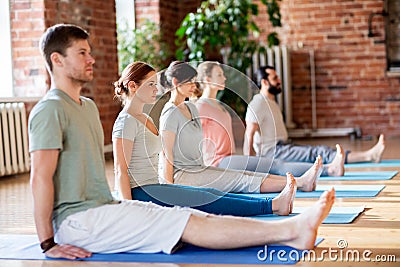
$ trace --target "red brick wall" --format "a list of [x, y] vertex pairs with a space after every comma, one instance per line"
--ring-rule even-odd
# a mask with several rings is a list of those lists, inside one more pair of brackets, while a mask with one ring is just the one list
[[135, 0], [135, 20], [138, 26], [143, 22], [143, 21], [148, 20], [158, 23], [160, 22], [160, 5], [159, 0]]
[[[96, 61], [94, 68], [95, 74], [94, 80], [83, 88], [82, 94], [93, 99], [98, 106], [104, 130], [106, 144], [111, 143], [111, 137], [112, 125], [121, 106], [113, 100], [113, 91], [112, 82], [118, 79], [117, 49], [116, 32], [115, 5], [114, 1], [80, 0], [59, 1], [55, 0], [29, 0], [25, 1], [11, 1], [13, 46], [14, 74], [24, 74], [16, 77], [16, 84], [23, 83], [28, 90], [46, 91], [45, 83], [35, 84], [35, 80], [44, 81], [47, 77], [42, 59], [38, 50], [38, 42], [44, 30], [49, 26], [59, 23], [69, 23], [76, 24], [89, 31], [92, 48], [92, 53]], [[21, 52], [27, 50], [25, 57], [21, 57]]]
[[[296, 50], [292, 55], [293, 93], [294, 120], [301, 127], [306, 126], [311, 128], [311, 114], [309, 66], [304, 57], [308, 49], [315, 49], [317, 100], [317, 124], [319, 128], [361, 127], [363, 134], [374, 135], [383, 132], [388, 135], [400, 136], [400, 101], [388, 101], [393, 98], [399, 99], [400, 95], [399, 85], [400, 78], [387, 78], [386, 73], [386, 58], [385, 45], [378, 42], [384, 39], [384, 22], [382, 17], [373, 17], [373, 32], [378, 36], [371, 38], [367, 37], [368, 31], [368, 17], [371, 12], [382, 12], [384, 4], [384, 0], [334, 0], [330, 1], [318, 0], [313, 1], [305, 0], [286, 0], [281, 2], [282, 26], [278, 31], [281, 42]], [[267, 15], [261, 10], [257, 23], [263, 26], [265, 32], [261, 37], [264, 41], [267, 32], [272, 28], [264, 26], [269, 24]], [[304, 45], [303, 49], [297, 48], [299, 41]]]
[[46, 71], [44, 65], [44, 61], [38, 49], [38, 41], [44, 29], [44, 13], [43, 9], [44, 5], [43, 0], [22, 0], [18, 1], [10, 1], [10, 8], [11, 12], [10, 17], [13, 57], [14, 94], [18, 97], [42, 96], [46, 90]]
[[175, 36], [175, 32], [178, 28], [185, 15], [185, 14], [180, 15], [180, 4], [175, 1], [160, 1], [160, 22], [162, 37], [167, 43], [171, 50], [171, 51], [175, 51], [175, 45], [174, 41], [176, 37]]
[[312, 124], [312, 111], [311, 94], [310, 59], [309, 53], [306, 51], [292, 51], [291, 54], [292, 90], [292, 107], [294, 108], [293, 117], [298, 128], [311, 128]]

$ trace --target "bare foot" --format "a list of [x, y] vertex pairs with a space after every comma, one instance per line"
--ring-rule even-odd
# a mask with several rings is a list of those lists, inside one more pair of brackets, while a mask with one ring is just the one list
[[331, 163], [329, 164], [327, 164], [328, 171], [328, 175], [331, 176], [343, 176], [345, 171], [344, 164], [345, 158], [345, 154], [343, 148], [338, 144], [336, 144], [336, 146], [337, 152], [335, 157]]
[[314, 248], [314, 244], [317, 236], [317, 232], [319, 227], [323, 221], [328, 215], [334, 202], [335, 198], [335, 192], [333, 187], [331, 190], [324, 192], [316, 203], [311, 207], [299, 215], [285, 220], [289, 223], [288, 227], [291, 231], [292, 236], [286, 241], [281, 243], [285, 244], [283, 245], [288, 245], [298, 249], [310, 249]]
[[317, 181], [322, 172], [323, 168], [322, 160], [321, 156], [318, 156], [315, 162], [311, 168], [300, 177], [296, 179], [297, 184], [299, 189], [302, 191], [309, 192], [314, 191], [316, 187]]
[[287, 173], [287, 183], [286, 185], [279, 195], [272, 200], [272, 209], [274, 214], [285, 216], [289, 215], [292, 211], [293, 207], [293, 203], [297, 188], [296, 181], [291, 173]]
[[381, 161], [381, 157], [383, 153], [385, 148], [385, 143], [384, 136], [382, 133], [379, 137], [377, 144], [369, 150], [368, 151], [371, 157], [371, 162], [379, 163]]

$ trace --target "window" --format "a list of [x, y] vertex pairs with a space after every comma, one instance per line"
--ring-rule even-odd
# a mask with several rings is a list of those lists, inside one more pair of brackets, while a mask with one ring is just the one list
[[122, 23], [125, 21], [127, 22], [127, 26], [132, 29], [135, 29], [135, 13], [134, 0], [128, 0], [130, 1], [124, 0], [116, 0], [116, 15], [117, 23]]
[[10, 19], [10, 6], [9, 1], [0, 1], [0, 34], [1, 38], [0, 47], [0, 80], [2, 84], [0, 92], [0, 97], [13, 97], [13, 83], [12, 60], [11, 40]]

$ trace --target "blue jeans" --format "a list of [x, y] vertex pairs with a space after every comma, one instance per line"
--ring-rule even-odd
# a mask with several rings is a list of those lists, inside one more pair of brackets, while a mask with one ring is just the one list
[[131, 190], [133, 199], [143, 201], [152, 202], [159, 205], [168, 207], [177, 206], [189, 207], [209, 213], [221, 215], [248, 216], [252, 216], [266, 214], [272, 214], [272, 198], [263, 199], [239, 195], [231, 193], [227, 193], [211, 188], [194, 187], [171, 184], [154, 184], [133, 188]]
[[[336, 155], [336, 149], [325, 145], [298, 145], [281, 141], [279, 141], [276, 146], [275, 154], [274, 155], [276, 159], [294, 162], [314, 162], [317, 156], [321, 155], [323, 160], [323, 164], [331, 163]], [[345, 151], [345, 163], [347, 163], [347, 157], [350, 151]]]

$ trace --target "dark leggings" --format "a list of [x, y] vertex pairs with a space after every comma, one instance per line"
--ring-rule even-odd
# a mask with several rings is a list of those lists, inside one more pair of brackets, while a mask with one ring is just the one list
[[221, 215], [250, 216], [266, 214], [272, 214], [272, 198], [263, 199], [239, 195], [231, 193], [227, 193], [211, 188], [194, 187], [171, 184], [156, 184], [152, 185], [147, 185], [131, 189], [133, 199], [142, 201], [151, 202], [163, 206], [171, 207], [174, 206], [190, 207], [196, 209], [209, 213]]

